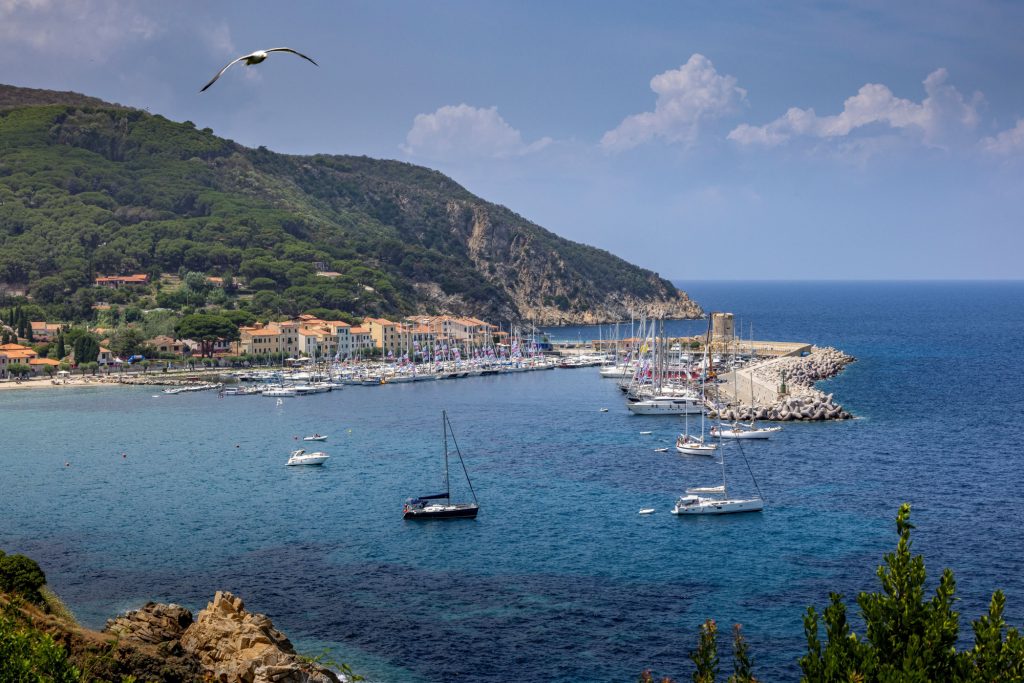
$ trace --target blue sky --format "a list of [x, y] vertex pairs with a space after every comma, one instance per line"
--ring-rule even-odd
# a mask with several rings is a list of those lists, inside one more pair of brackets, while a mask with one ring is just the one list
[[[246, 145], [290, 153], [344, 153], [405, 160], [441, 170], [483, 198], [500, 203], [562, 236], [601, 247], [673, 279], [865, 279], [1021, 278], [1024, 265], [1024, 4], [1005, 2], [586, 2], [242, 2], [238, 3], [0, 0], [0, 83], [71, 90], [193, 122]], [[204, 94], [197, 90], [234, 56], [277, 45], [293, 47], [319, 61], [319, 68], [289, 54], [276, 54], [258, 67], [234, 67]]]

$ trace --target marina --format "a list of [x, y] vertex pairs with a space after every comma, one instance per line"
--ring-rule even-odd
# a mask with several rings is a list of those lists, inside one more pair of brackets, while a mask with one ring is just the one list
[[[979, 420], [979, 412], [1014, 402], [1021, 380], [1018, 364], [992, 374], [992, 357], [1012, 357], [1012, 332], [1024, 318], [1019, 305], [1001, 318], [995, 314], [1015, 292], [898, 286], [820, 285], [795, 295], [782, 285], [734, 290], [722, 285], [700, 293], [709, 303], [756, 308], [766, 336], [810, 339], [856, 355], [859, 360], [820, 388], [841, 398], [858, 420], [789, 421], [777, 438], [742, 446], [767, 505], [758, 514], [671, 515], [671, 509], [685, 489], [721, 483], [719, 458], [688, 456], [673, 449], [685, 418], [632, 415], [615, 380], [601, 378], [596, 367], [366, 386], [277, 401], [224, 397], [211, 390], [170, 397], [145, 386], [91, 386], [0, 392], [0, 419], [9, 438], [28, 444], [42, 423], [50, 435], [48, 448], [30, 456], [5, 450], [0, 456], [6, 484], [23, 493], [0, 501], [0, 546], [38, 558], [52, 585], [85, 625], [98, 626], [118, 611], [155, 599], [201, 608], [213, 589], [234, 589], [311, 652], [323, 645], [371, 680], [429, 683], [460, 677], [499, 682], [516, 666], [527, 679], [630, 681], [645, 667], [682, 675], [697, 625], [709, 618], [745, 626], [759, 679], [792, 680], [803, 644], [802, 611], [834, 590], [850, 594], [871, 587], [880, 556], [892, 548], [891, 519], [899, 502], [912, 501], [930, 576], [947, 565], [956, 571], [963, 614], [983, 613], [992, 588], [1006, 590], [1008, 622], [1024, 620], [1024, 584], [1011, 566], [1024, 552], [1016, 524], [1024, 482], [1013, 459], [1022, 428], [1006, 414]], [[448, 410], [483, 507], [471, 523], [410, 524], [401, 520], [401, 503], [410, 493], [442, 491], [438, 411]], [[993, 441], [992, 457], [967, 459], [934, 440], [935, 404], [949, 408], [942, 425], [963, 438]], [[325, 450], [333, 456], [321, 467], [283, 467], [297, 436], [330, 434]], [[746, 501], [759, 495], [734, 444], [724, 444], [728, 496]], [[886, 335], [893, 308], [877, 308], [877, 300], [903, 300], [908, 332], [895, 343]], [[922, 314], [937, 300], [968, 307], [978, 312], [957, 324]], [[980, 320], [1005, 319], [989, 355], [978, 356]], [[996, 503], [981, 527], [979, 514], [961, 494], [968, 489]], [[950, 392], [949, 377], [977, 377], [978, 392]], [[705, 321], [681, 321], [665, 326], [695, 336]], [[528, 646], [533, 664], [516, 660]]]

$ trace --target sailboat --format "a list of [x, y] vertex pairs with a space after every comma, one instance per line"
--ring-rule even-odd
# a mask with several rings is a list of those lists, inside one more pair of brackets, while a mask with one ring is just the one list
[[[403, 519], [431, 519], [476, 518], [479, 506], [466, 468], [459, 448], [447, 416], [446, 411], [442, 411], [442, 422], [444, 453], [445, 477], [445, 492], [406, 499], [403, 509]], [[449, 473], [449, 460], [448, 437], [450, 433], [453, 443], [473, 499], [473, 503], [452, 503], [451, 498], [451, 491]]]
[[[700, 437], [696, 437], [689, 434], [688, 419], [688, 414], [685, 414], [684, 432], [677, 437], [676, 446], [676, 450], [681, 453], [693, 455], [713, 455], [718, 448], [718, 444], [705, 442], [705, 418], [703, 410], [701, 412], [701, 432]], [[704, 403], [704, 386], [702, 380], [701, 395], [701, 402]]]
[[[729, 498], [727, 492], [724, 453], [721, 460], [722, 476], [722, 486], [696, 487], [687, 489], [684, 495], [678, 498], [671, 512], [675, 515], [714, 515], [762, 511], [764, 507], [764, 501], [758, 488], [759, 495], [752, 498]], [[757, 483], [755, 478], [754, 483], [757, 489]]]

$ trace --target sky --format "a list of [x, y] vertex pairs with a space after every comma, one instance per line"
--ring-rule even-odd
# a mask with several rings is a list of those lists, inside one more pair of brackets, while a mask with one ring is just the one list
[[[0, 83], [79, 92], [209, 128], [239, 143], [292, 154], [353, 154], [407, 161], [440, 170], [470, 190], [564, 237], [599, 247], [674, 280], [744, 279], [1019, 279], [1024, 275], [1024, 3], [934, 0], [927, 2], [807, 2], [524, 0], [225, 2], [86, 0], [0, 0]], [[205, 93], [199, 89], [229, 60], [253, 50], [287, 45], [315, 59], [319, 66], [282, 52], [253, 67], [234, 65]]]

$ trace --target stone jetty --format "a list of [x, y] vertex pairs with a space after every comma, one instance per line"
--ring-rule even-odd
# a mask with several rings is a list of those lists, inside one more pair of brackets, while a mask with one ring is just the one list
[[725, 376], [726, 382], [715, 387], [711, 396], [716, 407], [708, 413], [712, 417], [727, 421], [752, 419], [774, 421], [850, 419], [854, 417], [840, 405], [834, 402], [832, 394], [826, 394], [814, 386], [816, 382], [833, 377], [856, 359], [832, 347], [813, 347], [807, 356], [777, 358], [759, 362]]
[[149, 603], [140, 609], [126, 613], [108, 621], [104, 632], [116, 635], [121, 642], [155, 645], [168, 654], [191, 662], [204, 680], [225, 683], [340, 683], [344, 680], [328, 669], [297, 654], [286, 636], [275, 629], [267, 616], [246, 611], [242, 600], [228, 592], [217, 592], [213, 600], [194, 619], [188, 610], [179, 606]]

